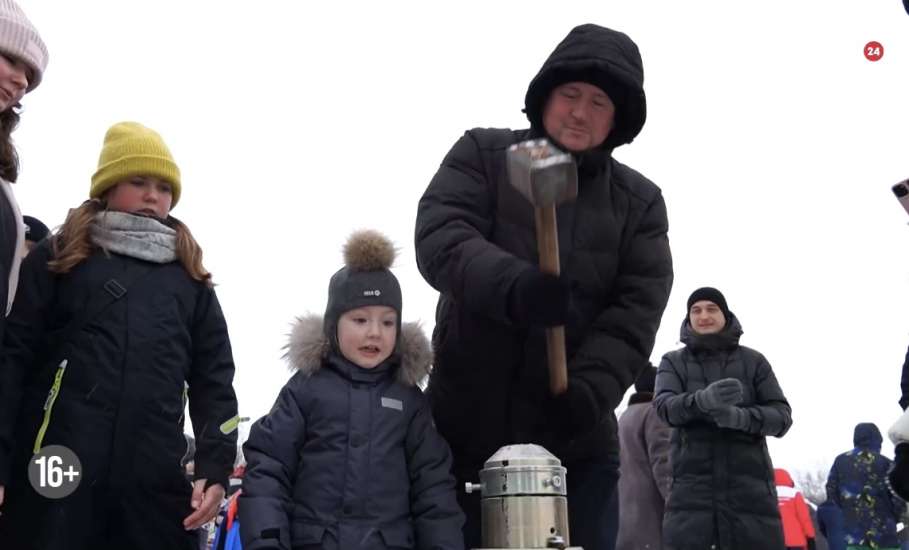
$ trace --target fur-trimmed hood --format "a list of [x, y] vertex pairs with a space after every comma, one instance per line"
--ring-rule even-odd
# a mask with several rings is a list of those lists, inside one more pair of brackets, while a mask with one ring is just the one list
[[[331, 351], [331, 345], [323, 330], [323, 317], [316, 314], [310, 314], [297, 318], [293, 325], [285, 351], [284, 357], [288, 362], [289, 367], [309, 375], [321, 368], [323, 361]], [[398, 381], [408, 386], [415, 386], [430, 373], [433, 357], [430, 343], [418, 322], [402, 323], [399, 346], [400, 367], [395, 375]]]

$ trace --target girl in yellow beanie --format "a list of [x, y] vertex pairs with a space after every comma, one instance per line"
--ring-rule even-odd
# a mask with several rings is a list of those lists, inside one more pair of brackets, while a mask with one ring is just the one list
[[[232, 384], [234, 367], [226, 324], [208, 272], [202, 265], [202, 251], [185, 225], [169, 214], [181, 195], [180, 171], [159, 134], [135, 122], [122, 122], [108, 129], [87, 202], [71, 211], [61, 229], [33, 250], [23, 262], [20, 288], [8, 320], [4, 369], [0, 370], [0, 483], [8, 489], [0, 518], [0, 545], [5, 548], [65, 549], [198, 549], [197, 537], [191, 531], [215, 517], [236, 456], [237, 403]], [[81, 462], [80, 483], [66, 486], [73, 493], [58, 499], [28, 481], [29, 465], [57, 444], [72, 450]], [[195, 482], [187, 484], [180, 465], [186, 448], [183, 413], [187, 399], [195, 435]]]

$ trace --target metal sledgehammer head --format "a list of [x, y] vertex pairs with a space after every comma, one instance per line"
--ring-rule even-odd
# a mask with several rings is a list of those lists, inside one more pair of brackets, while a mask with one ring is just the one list
[[[560, 268], [556, 205], [575, 198], [578, 192], [577, 169], [573, 157], [557, 148], [545, 139], [526, 141], [512, 145], [507, 152], [507, 168], [510, 183], [534, 206], [538, 251], [541, 271], [559, 276]], [[553, 395], [564, 393], [567, 388], [567, 364], [564, 327], [556, 326], [546, 328], [547, 355], [550, 377], [550, 390]]]
[[545, 139], [535, 139], [511, 145], [507, 152], [507, 167], [510, 183], [536, 207], [556, 205], [565, 201], [574, 199], [577, 195], [578, 184], [577, 179], [577, 167], [571, 155], [562, 151]]

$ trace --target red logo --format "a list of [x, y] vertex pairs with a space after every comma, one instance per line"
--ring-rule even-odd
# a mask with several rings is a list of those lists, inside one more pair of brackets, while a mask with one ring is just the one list
[[867, 43], [864, 47], [864, 54], [866, 58], [870, 61], [875, 62], [879, 60], [883, 57], [884, 53], [884, 47], [878, 41], [872, 41]]

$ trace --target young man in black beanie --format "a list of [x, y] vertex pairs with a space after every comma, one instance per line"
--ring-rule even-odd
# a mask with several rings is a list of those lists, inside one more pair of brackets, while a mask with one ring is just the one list
[[766, 358], [758, 352], [739, 344], [742, 328], [737, 318], [728, 308], [725, 297], [716, 288], [704, 287], [694, 291], [688, 299], [688, 313], [681, 326], [681, 340], [686, 346], [664, 355], [657, 374], [654, 405], [661, 418], [676, 429], [672, 444], [673, 483], [663, 522], [663, 548], [677, 550], [712, 548], [719, 550], [778, 550], [785, 546], [774, 486], [774, 474], [765, 440], [766, 436], [782, 437], [791, 425], [791, 409]]
[[[613, 550], [618, 516], [609, 505], [618, 480], [618, 446], [614, 411], [649, 357], [670, 290], [673, 277], [666, 208], [660, 189], [644, 176], [612, 158], [614, 149], [632, 141], [643, 128], [646, 112], [642, 61], [636, 44], [624, 33], [591, 24], [574, 27], [555, 49], [529, 84], [524, 103], [530, 129], [472, 129], [451, 148], [418, 204], [415, 235], [417, 262], [422, 275], [440, 293], [434, 337], [437, 358], [427, 388], [438, 428], [451, 445], [459, 484], [475, 480], [484, 462], [503, 445], [535, 442], [556, 455], [567, 469], [570, 544], [590, 550]], [[533, 206], [508, 182], [505, 153], [512, 144], [544, 137], [574, 157], [578, 171], [578, 198], [559, 206], [559, 243], [562, 269], [560, 277], [539, 270]], [[545, 328], [565, 326], [568, 390], [557, 397], [549, 392]], [[467, 517], [465, 533], [469, 547], [480, 546], [480, 494], [458, 494]]]

